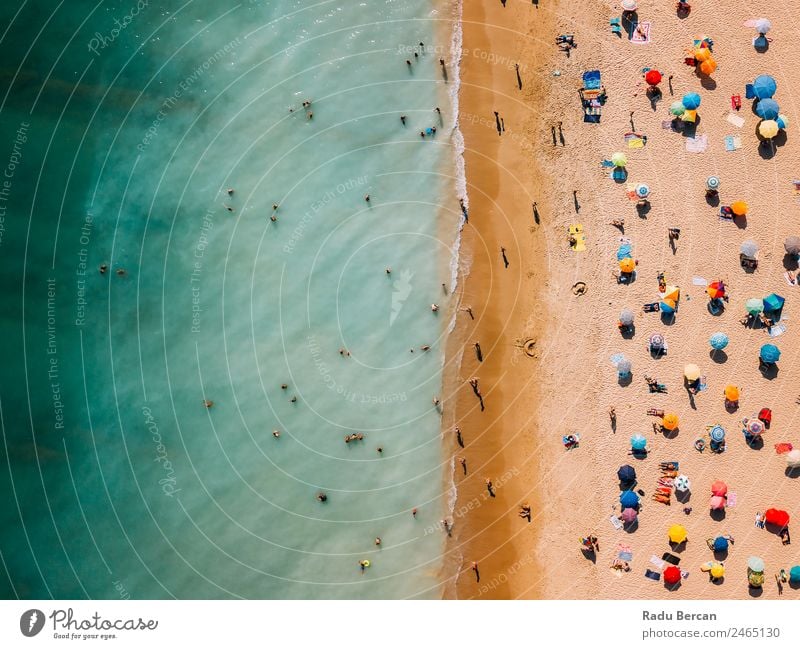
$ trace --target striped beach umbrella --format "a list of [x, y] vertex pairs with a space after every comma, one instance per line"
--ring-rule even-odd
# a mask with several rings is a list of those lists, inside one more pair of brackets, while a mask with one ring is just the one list
[[689, 479], [686, 475], [680, 474], [674, 481], [674, 486], [677, 491], [685, 492], [690, 490], [691, 484]]
[[645, 198], [649, 195], [650, 191], [649, 186], [645, 184], [638, 184], [635, 191], [638, 198]]
[[709, 430], [709, 435], [712, 441], [719, 443], [723, 441], [725, 437], [725, 430], [719, 425], [715, 425]]
[[710, 190], [718, 190], [720, 186], [720, 180], [718, 176], [709, 176], [707, 179], [707, 188]]

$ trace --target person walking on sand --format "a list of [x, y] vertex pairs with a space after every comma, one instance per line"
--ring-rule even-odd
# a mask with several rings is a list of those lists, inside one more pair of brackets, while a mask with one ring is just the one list
[[463, 440], [462, 433], [459, 427], [457, 426], [456, 426], [454, 431], [456, 434], [457, 442], [461, 448], [465, 447]]
[[471, 568], [475, 574], [476, 578], [476, 582], [480, 582], [480, 576], [478, 564], [477, 562], [473, 561], [471, 565]]
[[491, 479], [487, 477], [485, 481], [486, 483], [487, 492], [489, 493], [490, 497], [495, 497], [495, 494], [493, 484]]
[[471, 307], [467, 306], [468, 307], [463, 307], [463, 310], [467, 312], [472, 320], [474, 320], [474, 315]]
[[474, 345], [476, 351], [476, 355], [479, 362], [482, 362], [483, 359], [481, 350], [480, 343], [476, 341]]
[[469, 222], [468, 216], [468, 212], [463, 198], [460, 198], [459, 201], [461, 210], [464, 217], [465, 223]]
[[505, 248], [501, 246], [501, 253], [505, 269], [506, 268], [508, 268], [509, 264], [509, 262], [506, 254], [506, 250]]
[[469, 384], [470, 384], [476, 396], [480, 397], [481, 395], [479, 388], [479, 379], [476, 377], [474, 377], [469, 380]]
[[461, 465], [463, 470], [463, 473], [466, 477], [467, 473], [467, 463], [466, 458], [462, 457], [459, 459], [460, 465]]
[[498, 133], [498, 137], [502, 135], [502, 129], [499, 115], [498, 111], [494, 111], [493, 110], [496, 121], [496, 128]]

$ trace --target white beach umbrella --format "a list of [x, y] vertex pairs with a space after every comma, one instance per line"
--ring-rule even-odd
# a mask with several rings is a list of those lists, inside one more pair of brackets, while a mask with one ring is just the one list
[[770, 31], [772, 26], [770, 20], [766, 18], [761, 18], [755, 21], [755, 28], [757, 32], [761, 34], [765, 34]]
[[800, 449], [794, 449], [786, 454], [786, 460], [788, 468], [796, 468], [800, 467]]
[[636, 0], [622, 0], [621, 4], [624, 11], [636, 11], [638, 7]]

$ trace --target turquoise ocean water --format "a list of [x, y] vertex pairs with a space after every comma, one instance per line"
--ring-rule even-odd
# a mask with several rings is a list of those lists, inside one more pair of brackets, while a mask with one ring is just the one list
[[[445, 85], [437, 59], [450, 56], [449, 6], [424, 0], [107, 1], [10, 0], [0, 6], [0, 168], [0, 244], [3, 301], [0, 376], [0, 596], [7, 598], [391, 598], [439, 596], [444, 535], [437, 526], [449, 506], [439, 422], [432, 398], [440, 393], [443, 343], [452, 306], [441, 285], [451, 286], [452, 251], [458, 223], [453, 122], [454, 70]], [[366, 438], [346, 445], [343, 437], [357, 431]], [[420, 137], [419, 132], [434, 125], [436, 136]]]

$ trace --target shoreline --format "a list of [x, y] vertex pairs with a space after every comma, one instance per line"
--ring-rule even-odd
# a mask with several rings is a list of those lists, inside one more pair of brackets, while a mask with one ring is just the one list
[[[467, 184], [469, 221], [462, 230], [459, 263], [459, 309], [454, 330], [448, 335], [444, 380], [448, 417], [443, 419], [444, 448], [449, 450], [457, 496], [451, 519], [454, 536], [448, 540], [444, 563], [446, 598], [511, 598], [522, 589], [522, 574], [536, 567], [534, 526], [517, 517], [517, 508], [525, 501], [538, 511], [537, 494], [529, 487], [538, 471], [532, 452], [532, 416], [536, 402], [536, 360], [523, 353], [521, 343], [535, 335], [547, 315], [535, 301], [533, 288], [545, 273], [538, 262], [547, 237], [534, 222], [531, 205], [534, 200], [543, 214], [550, 210], [536, 180], [545, 176], [528, 161], [543, 96], [535, 91], [541, 82], [526, 60], [547, 61], [549, 54], [519, 26], [545, 21], [546, 12], [527, 6], [503, 6], [490, 0], [482, 0], [462, 7], [463, 48], [460, 63], [459, 123], [465, 142], [464, 158]], [[487, 409], [482, 413], [467, 380], [477, 375]], [[500, 111], [505, 129], [498, 137], [492, 110]], [[466, 448], [459, 448], [452, 428], [457, 424], [462, 431]], [[478, 584], [470, 568], [472, 561], [478, 561], [483, 581]], [[480, 341], [484, 361], [479, 363], [470, 341]], [[513, 63], [518, 59], [523, 90], [519, 89]], [[497, 493], [490, 497], [484, 482], [490, 477]], [[506, 248], [510, 266], [504, 268], [500, 248]], [[526, 385], [525, 391], [507, 390], [507, 386]], [[467, 462], [466, 477], [458, 460], [463, 456]], [[520, 56], [522, 48], [532, 50], [528, 56]], [[464, 310], [471, 306], [474, 320]]]

